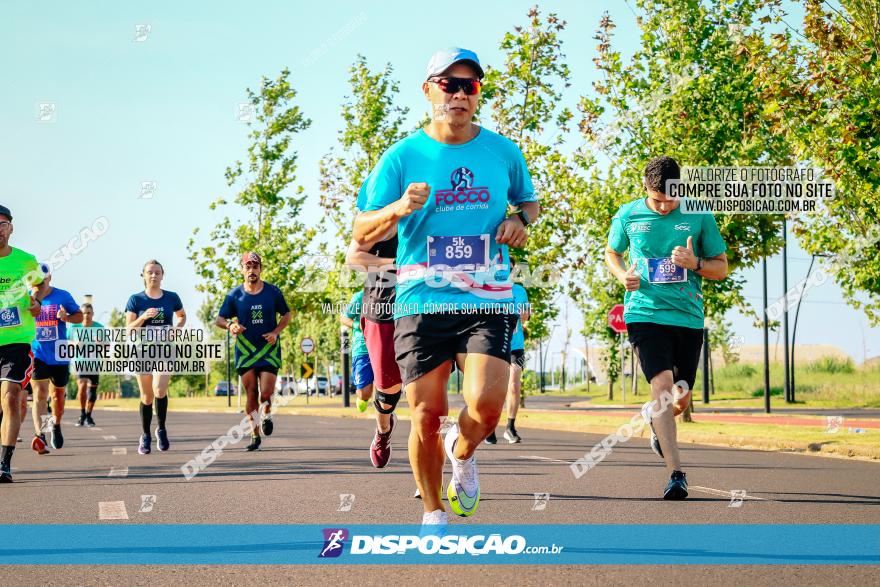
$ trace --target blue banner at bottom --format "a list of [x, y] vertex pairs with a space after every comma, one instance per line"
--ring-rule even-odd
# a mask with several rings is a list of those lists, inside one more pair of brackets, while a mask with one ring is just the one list
[[595, 564], [623, 565], [636, 564], [718, 565], [741, 564], [880, 564], [880, 525], [490, 525], [450, 524], [443, 532], [407, 525], [0, 525], [0, 564], [81, 564], [85, 565], [160, 564], [510, 564], [548, 565]]

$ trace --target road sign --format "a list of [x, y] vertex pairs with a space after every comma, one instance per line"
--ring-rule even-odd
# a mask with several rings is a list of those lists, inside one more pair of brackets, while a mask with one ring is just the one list
[[314, 342], [311, 338], [307, 337], [302, 339], [300, 345], [302, 352], [308, 355], [314, 351], [315, 346]]
[[309, 380], [314, 374], [314, 370], [313, 366], [309, 363], [302, 363], [300, 367], [300, 371], [301, 379]]
[[616, 304], [608, 314], [607, 317], [609, 327], [615, 332], [620, 334], [628, 332], [624, 319], [624, 308], [623, 304]]

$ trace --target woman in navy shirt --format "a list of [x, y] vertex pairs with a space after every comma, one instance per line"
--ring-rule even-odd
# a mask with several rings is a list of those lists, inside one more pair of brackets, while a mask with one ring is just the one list
[[[132, 295], [126, 305], [126, 327], [131, 328], [154, 327], [183, 327], [186, 321], [186, 315], [180, 298], [177, 293], [161, 289], [161, 283], [164, 276], [164, 269], [158, 261], [154, 259], [146, 262], [141, 273], [145, 287], [144, 291]], [[168, 404], [167, 392], [171, 374], [166, 372], [155, 372], [151, 373], [139, 373], [137, 377], [140, 394], [140, 412], [143, 432], [140, 438], [138, 454], [149, 454], [151, 450], [151, 428], [153, 405], [155, 399], [158, 424], [156, 431], [157, 446], [160, 451], [168, 451], [170, 444], [165, 426]], [[178, 317], [175, 324], [173, 316]]]

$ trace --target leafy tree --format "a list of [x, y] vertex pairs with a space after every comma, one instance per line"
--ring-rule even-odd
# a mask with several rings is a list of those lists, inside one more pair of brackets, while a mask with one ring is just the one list
[[330, 221], [334, 223], [340, 238], [349, 239], [354, 215], [354, 207], [358, 189], [386, 149], [405, 136], [404, 125], [409, 109], [395, 105], [395, 100], [399, 92], [399, 84], [393, 77], [393, 67], [388, 63], [382, 71], [375, 72], [371, 71], [364, 56], [359, 54], [349, 70], [350, 95], [346, 97], [341, 112], [344, 127], [339, 130], [339, 148], [334, 147], [320, 162], [320, 201]]
[[540, 220], [529, 229], [530, 235], [526, 248], [510, 251], [519, 263], [514, 278], [522, 278], [528, 292], [532, 310], [531, 318], [526, 325], [527, 340], [531, 338], [531, 345], [549, 335], [548, 325], [559, 313], [554, 297], [561, 293], [562, 268], [569, 263], [571, 250], [567, 245], [580, 229], [572, 221], [572, 195], [583, 187], [577, 173], [577, 164], [563, 150], [564, 140], [573, 133], [570, 124], [574, 116], [570, 109], [562, 105], [563, 91], [571, 85], [570, 74], [560, 36], [567, 24], [552, 12], [543, 18], [536, 5], [528, 11], [526, 26], [516, 26], [501, 39], [500, 47], [505, 55], [503, 66], [488, 68], [483, 91], [484, 102], [481, 112], [486, 109], [498, 132], [517, 143], [525, 157], [542, 209]]
[[[307, 314], [320, 308], [320, 298], [306, 286], [311, 270], [307, 253], [320, 229], [305, 225], [300, 219], [305, 199], [303, 187], [296, 184], [297, 153], [294, 149], [294, 138], [312, 124], [294, 102], [297, 93], [290, 83], [290, 72], [285, 68], [274, 81], [263, 76], [259, 91], [247, 90], [248, 99], [255, 111], [254, 121], [248, 122], [250, 143], [245, 162], [237, 161], [225, 171], [229, 187], [240, 186], [232, 202], [237, 206], [235, 217], [226, 216], [209, 231], [207, 244], [200, 246], [196, 243], [198, 227], [188, 244], [189, 256], [200, 279], [197, 289], [208, 294], [210, 311], [205, 310], [206, 325], [212, 323], [222, 297], [241, 280], [239, 269], [240, 255], [247, 251], [257, 251], [263, 258], [262, 278], [281, 289], [295, 317], [300, 313]], [[282, 359], [288, 362], [294, 357], [295, 337], [285, 333], [281, 335]], [[225, 208], [231, 204], [225, 197], [219, 197], [210, 206], [211, 210]]]
[[[766, 103], [759, 89], [759, 74], [750, 66], [742, 44], [769, 43], [765, 19], [770, 9], [764, 0], [693, 2], [689, 0], [637, 0], [641, 45], [628, 62], [612, 47], [614, 24], [606, 12], [596, 33], [598, 55], [593, 61], [604, 77], [593, 84], [597, 96], [580, 99], [580, 130], [593, 148], [606, 155], [610, 162], [598, 185], [576, 200], [578, 224], [584, 234], [581, 243], [586, 258], [601, 259], [612, 215], [620, 205], [642, 194], [643, 167], [652, 157], [663, 154], [673, 156], [683, 165], [789, 165], [794, 159], [789, 145], [763, 113]], [[767, 215], [721, 215], [716, 218], [728, 247], [727, 254], [732, 272], [728, 280], [703, 282], [706, 316], [721, 316], [734, 305], [750, 313], [742, 296], [743, 278], [740, 271], [781, 248], [781, 218]], [[612, 346], [604, 318], [611, 304], [622, 301], [624, 289], [602, 268], [584, 263], [587, 331], [601, 336]], [[618, 358], [613, 350], [609, 355], [613, 374]]]
[[[234, 219], [226, 216], [209, 232], [209, 245], [198, 246], [195, 239], [199, 232], [197, 227], [187, 246], [200, 280], [197, 289], [208, 294], [211, 299], [218, 300], [240, 281], [239, 260], [242, 252], [254, 250], [263, 257], [263, 278], [279, 287], [289, 301], [309, 302], [299, 289], [306, 269], [297, 263], [317, 234], [315, 228], [305, 226], [299, 219], [305, 198], [301, 185], [294, 188], [297, 154], [292, 148], [295, 135], [307, 129], [311, 123], [294, 103], [296, 92], [289, 82], [290, 72], [286, 69], [274, 80], [263, 77], [259, 92], [247, 89], [248, 98], [255, 111], [255, 121], [248, 122], [250, 143], [246, 162], [237, 161], [225, 171], [228, 186], [241, 185], [233, 201], [240, 209]], [[210, 206], [211, 211], [230, 205], [225, 197], [219, 197]]]
[[[876, 229], [880, 224], [880, 120], [877, 115], [880, 105], [880, 4], [855, 0], [841, 0], [838, 5], [813, 0], [804, 0], [805, 17], [802, 35], [774, 34], [770, 44], [759, 43], [750, 37], [744, 47], [744, 57], [757, 79], [765, 117], [771, 122], [773, 130], [791, 144], [797, 159], [819, 166], [836, 185], [835, 199], [824, 203], [816, 213], [797, 217], [792, 229], [809, 253], [834, 256], [839, 261], [826, 265], [825, 270], [832, 275], [850, 304], [863, 310], [874, 325], [880, 323], [880, 248]], [[775, 1], [771, 20], [787, 25], [784, 13]]]

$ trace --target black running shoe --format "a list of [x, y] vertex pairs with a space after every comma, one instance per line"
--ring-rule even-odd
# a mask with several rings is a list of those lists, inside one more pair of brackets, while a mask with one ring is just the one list
[[261, 440], [261, 436], [252, 436], [252, 440], [250, 444], [246, 446], [246, 450], [250, 452], [260, 450]]
[[91, 415], [87, 413], [85, 420], [85, 426], [88, 427], [95, 427], [96, 425]]
[[80, 427], [84, 425], [86, 421], [86, 416], [85, 414], [81, 414], [78, 420], [75, 424], [76, 427]]
[[0, 483], [12, 483], [13, 481], [11, 467], [11, 465], [0, 465]]
[[64, 439], [62, 434], [60, 425], [54, 425], [52, 429], [51, 436], [51, 446], [55, 449], [61, 449], [64, 443]]
[[262, 434], [266, 436], [270, 436], [274, 429], [274, 425], [270, 414], [264, 414], [261, 421], [261, 428]]
[[168, 437], [167, 430], [163, 428], [157, 428], [156, 431], [157, 447], [160, 452], [168, 451], [170, 447], [170, 442]]
[[493, 431], [487, 438], [486, 436], [485, 442], [486, 444], [493, 445], [497, 444], [497, 437], [495, 432]]
[[665, 490], [663, 498], [666, 500], [683, 500], [687, 498], [688, 494], [686, 477], [684, 473], [680, 471], [674, 471], [672, 474]]

